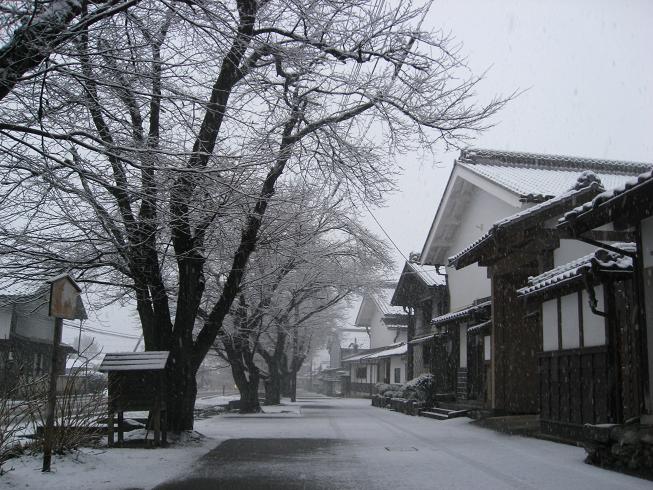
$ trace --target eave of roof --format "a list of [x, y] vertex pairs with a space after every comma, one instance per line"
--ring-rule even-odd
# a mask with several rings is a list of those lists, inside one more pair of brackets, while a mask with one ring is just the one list
[[438, 272], [439, 266], [424, 266], [406, 261], [391, 300], [391, 304], [397, 306], [414, 306], [414, 302], [419, 302], [422, 298], [415, 295], [430, 296], [430, 292], [438, 288], [446, 288], [446, 275]]
[[[528, 285], [517, 290], [518, 297], [528, 298], [538, 295], [543, 295], [567, 286], [584, 280], [583, 276], [592, 273], [597, 274], [608, 274], [612, 273], [625, 274], [633, 273], [633, 258], [600, 248], [592, 253], [562, 265], [556, 267], [539, 275], [528, 278]], [[621, 244], [617, 246], [627, 252], [633, 252], [636, 248], [634, 243]]]
[[448, 313], [432, 319], [430, 324], [433, 326], [444, 325], [444, 324], [465, 319], [477, 313], [485, 312], [489, 313], [491, 310], [491, 300], [487, 300], [480, 303], [466, 307], [466, 308], [453, 312]]
[[393, 344], [377, 348], [370, 349], [363, 353], [341, 359], [341, 362], [347, 362], [358, 361], [394, 355], [402, 355], [399, 351], [402, 347], [406, 349], [406, 344], [403, 342]]
[[593, 181], [588, 185], [579, 189], [572, 189], [496, 222], [492, 226], [487, 232], [460, 252], [449, 258], [449, 265], [457, 269], [462, 268], [477, 262], [482, 254], [495, 255], [496, 238], [501, 234], [501, 244], [505, 247], [509, 241], [511, 231], [517, 227], [534, 222], [541, 223], [545, 220], [560, 214], [563, 210], [575, 205], [580, 200], [586, 201], [590, 196], [596, 195], [603, 189], [598, 182]]
[[516, 207], [520, 207], [520, 202], [540, 202], [559, 194], [559, 190], [570, 186], [579, 171], [592, 170], [598, 173], [606, 188], [614, 187], [621, 184], [627, 176], [634, 176], [651, 168], [653, 164], [636, 162], [620, 161], [518, 152], [509, 152], [470, 148], [462, 151], [454, 166], [430, 229], [421, 254], [421, 263], [426, 264], [446, 263], [447, 252], [442, 244], [438, 244], [442, 239], [441, 227], [447, 224], [443, 219], [451, 214], [449, 208], [449, 200], [460, 200], [460, 194], [452, 191], [458, 180], [466, 180], [472, 185], [487, 186], [486, 190]]
[[650, 215], [653, 204], [653, 169], [640, 174], [635, 178], [618, 187], [599, 194], [593, 200], [575, 208], [564, 215], [559, 221], [558, 227], [569, 230], [578, 234], [611, 221], [616, 214], [624, 214], [625, 201], [636, 193], [642, 196], [640, 200], [645, 202], [639, 202], [638, 209], [633, 209], [634, 214], [643, 217]]

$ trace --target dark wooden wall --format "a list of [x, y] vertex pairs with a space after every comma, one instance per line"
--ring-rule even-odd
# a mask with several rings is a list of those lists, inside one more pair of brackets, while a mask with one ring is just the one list
[[525, 303], [516, 297], [516, 289], [526, 283], [530, 268], [520, 267], [519, 271], [501, 274], [492, 274], [492, 303], [494, 347], [493, 358], [495, 391], [494, 407], [512, 413], [536, 413], [539, 409], [539, 396], [537, 354], [541, 351], [541, 328], [537, 317], [528, 316]]
[[611, 387], [607, 346], [597, 346], [580, 349], [572, 349], [540, 353], [538, 357], [541, 399], [540, 406], [540, 418], [544, 421], [575, 425], [605, 423], [615, 422], [613, 389]]
[[486, 368], [484, 358], [484, 336], [481, 334], [472, 334], [468, 333], [467, 338], [467, 399], [486, 402]]
[[446, 334], [435, 338], [432, 345], [432, 355], [431, 360], [432, 364], [431, 371], [435, 377], [436, 391], [439, 394], [450, 393], [452, 394], [456, 392], [457, 371], [459, 363], [459, 336], [457, 324], [447, 328]]

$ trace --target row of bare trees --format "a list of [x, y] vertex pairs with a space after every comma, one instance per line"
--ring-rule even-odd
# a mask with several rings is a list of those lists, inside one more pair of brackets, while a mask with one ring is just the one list
[[326, 343], [326, 337], [335, 327], [346, 301], [353, 295], [374, 286], [392, 264], [385, 244], [361, 225], [350, 202], [336, 193], [325, 194], [303, 183], [281, 188], [279, 195], [292, 195], [293, 199], [281, 204], [274, 203], [268, 211], [268, 227], [261, 231], [258, 249], [252, 256], [239, 290], [238, 303], [230, 322], [224, 325], [219, 336], [218, 353], [229, 362], [241, 394], [241, 412], [258, 411], [258, 381], [264, 381], [267, 404], [278, 404], [282, 394], [294, 398], [297, 373], [311, 353]]
[[[406, 2], [393, 6], [379, 0], [40, 0], [13, 0], [0, 6], [0, 280], [3, 287], [36, 282], [64, 269], [107, 299], [135, 301], [147, 350], [171, 350], [172, 362], [168, 406], [172, 430], [191, 429], [196, 391], [195, 373], [227, 324], [250, 324], [265, 297], [251, 293], [262, 280], [249, 264], [258, 249], [263, 262], [267, 245], [282, 237], [269, 210], [294, 203], [293, 188], [306, 188], [331, 202], [344, 201], [352, 211], [363, 199], [369, 206], [381, 203], [398, 169], [395, 158], [411, 148], [457, 144], [484, 127], [506, 100], [500, 98], [478, 106], [473, 99], [478, 79], [469, 74], [453, 43], [441, 33], [425, 32], [419, 27], [429, 8]], [[272, 329], [301, 317], [301, 306], [285, 320], [266, 313]], [[310, 301], [344, 294], [338, 282]]]

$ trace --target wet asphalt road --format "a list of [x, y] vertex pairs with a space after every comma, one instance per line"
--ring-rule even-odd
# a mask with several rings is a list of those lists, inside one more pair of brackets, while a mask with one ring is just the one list
[[339, 399], [307, 396], [299, 399], [295, 412], [254, 416], [227, 415], [213, 419], [225, 440], [198, 461], [191, 473], [155, 487], [159, 490], [187, 490], [368, 489], [541, 489], [651, 489], [653, 485], [649, 482], [592, 467], [583, 463], [584, 451], [579, 448], [515, 436], [507, 436], [469, 425], [467, 418], [442, 422], [400, 414], [369, 406], [369, 400]]

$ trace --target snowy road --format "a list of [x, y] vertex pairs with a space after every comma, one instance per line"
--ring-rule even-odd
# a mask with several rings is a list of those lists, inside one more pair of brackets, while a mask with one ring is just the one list
[[584, 451], [579, 448], [516, 436], [509, 436], [468, 425], [468, 419], [455, 419], [443, 422], [400, 414], [369, 406], [369, 400], [305, 397], [284, 411], [253, 416], [225, 416], [212, 419], [211, 431], [225, 440], [200, 459], [189, 475], [156, 487], [160, 490], [179, 489], [201, 490], [206, 489], [252, 490], [265, 489], [488, 489], [652, 489], [651, 482], [591, 467], [583, 463]]

